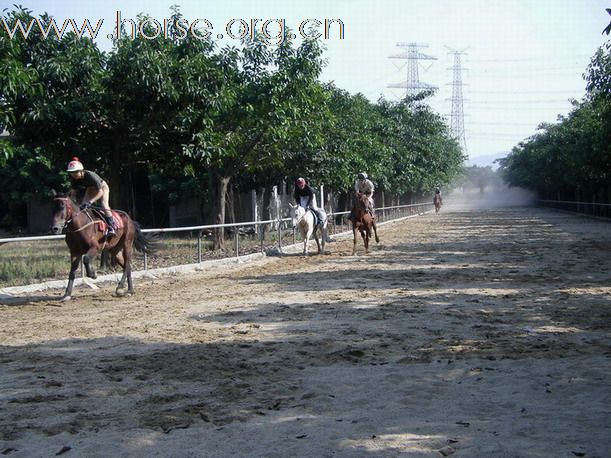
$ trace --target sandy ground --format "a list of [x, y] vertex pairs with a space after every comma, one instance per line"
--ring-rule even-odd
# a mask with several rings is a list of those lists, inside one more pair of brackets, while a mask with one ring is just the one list
[[72, 302], [57, 303], [61, 291], [0, 303], [0, 454], [13, 457], [81, 456], [94, 457], [149, 456], [170, 457], [364, 457], [385, 456], [442, 457], [611, 457], [611, 223], [537, 209], [479, 209], [445, 206], [439, 215], [430, 214], [380, 228], [381, 243], [368, 255], [350, 256], [351, 240], [327, 244], [331, 254], [323, 256], [286, 255], [196, 273], [137, 281], [135, 297], [113, 298], [114, 285], [95, 291], [79, 288]]

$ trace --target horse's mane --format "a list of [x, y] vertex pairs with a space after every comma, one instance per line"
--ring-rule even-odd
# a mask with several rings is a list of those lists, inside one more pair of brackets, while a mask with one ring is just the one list
[[358, 192], [356, 194], [357, 199], [356, 202], [356, 206], [360, 209], [365, 211], [367, 208], [368, 202], [368, 198], [365, 194]]

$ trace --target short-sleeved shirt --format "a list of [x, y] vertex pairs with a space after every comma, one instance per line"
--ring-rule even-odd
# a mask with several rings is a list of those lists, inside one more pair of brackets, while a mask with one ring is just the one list
[[82, 179], [74, 179], [70, 176], [71, 187], [78, 190], [93, 187], [99, 190], [102, 188], [103, 179], [99, 175], [92, 171], [84, 170], [84, 175]]
[[362, 180], [358, 179], [355, 183], [355, 191], [358, 192], [362, 193], [368, 196], [374, 195], [373, 194], [374, 190], [374, 186], [372, 182], [368, 179], [364, 179]]

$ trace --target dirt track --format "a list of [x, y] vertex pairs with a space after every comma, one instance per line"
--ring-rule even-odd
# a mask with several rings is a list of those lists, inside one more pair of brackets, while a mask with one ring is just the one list
[[10, 456], [53, 456], [64, 449], [65, 456], [603, 456], [611, 455], [611, 227], [609, 223], [535, 209], [443, 210], [439, 213], [380, 227], [381, 244], [368, 256], [350, 257], [351, 240], [327, 244], [331, 255], [277, 257], [205, 272], [136, 282], [135, 297], [114, 298], [112, 284], [95, 292], [78, 288], [72, 301], [60, 304], [53, 298], [26, 298], [0, 306], [0, 452]]

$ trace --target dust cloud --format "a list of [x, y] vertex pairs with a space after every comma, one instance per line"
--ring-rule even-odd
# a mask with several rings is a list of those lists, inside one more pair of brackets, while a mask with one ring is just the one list
[[459, 211], [464, 210], [485, 209], [509, 207], [530, 207], [534, 206], [537, 198], [533, 192], [520, 188], [501, 185], [496, 187], [487, 187], [481, 192], [478, 190], [465, 190], [457, 189], [444, 195], [444, 205], [446, 210], [454, 210]]

